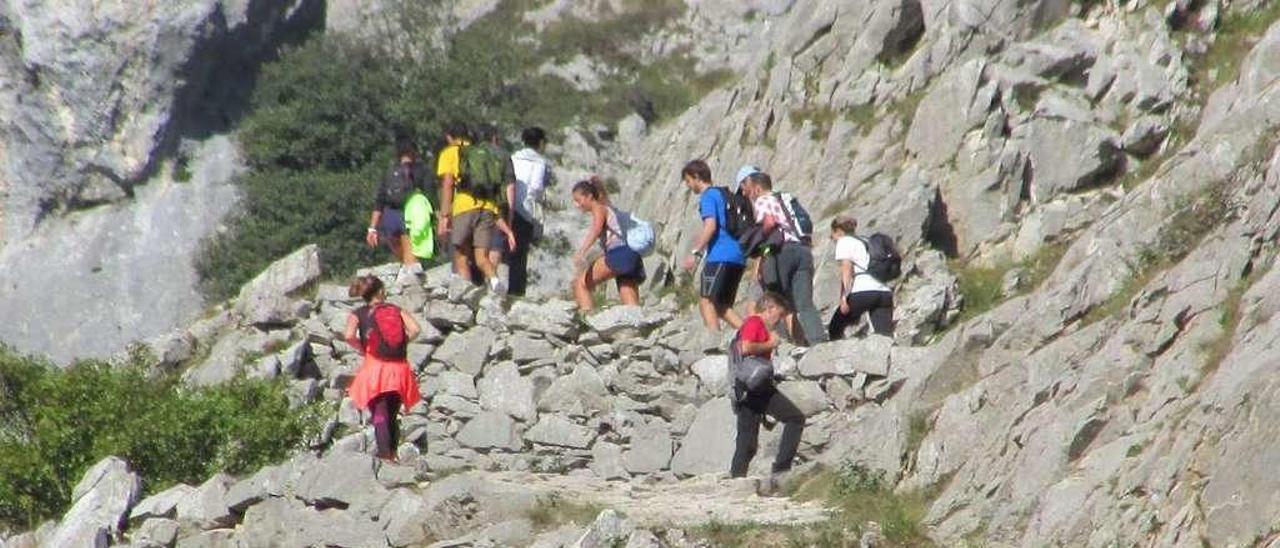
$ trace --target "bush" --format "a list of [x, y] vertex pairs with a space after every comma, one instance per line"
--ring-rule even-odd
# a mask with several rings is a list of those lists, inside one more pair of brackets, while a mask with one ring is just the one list
[[229, 222], [231, 229], [226, 233], [206, 242], [196, 259], [196, 270], [200, 274], [202, 293], [211, 298], [224, 299], [235, 295], [239, 288], [272, 262], [302, 246], [313, 242], [319, 245], [323, 264], [331, 275], [344, 275], [362, 266], [389, 259], [391, 255], [384, 249], [368, 249], [364, 240], [378, 177], [383, 173], [375, 166], [356, 172], [324, 172], [263, 171], [244, 176], [238, 182], [243, 195], [242, 208]]
[[143, 479], [147, 492], [159, 491], [177, 482], [198, 484], [220, 470], [237, 475], [282, 459], [317, 435], [320, 423], [318, 406], [291, 409], [282, 383], [240, 379], [221, 386], [193, 390], [183, 386], [175, 376], [148, 377], [145, 360], [137, 357], [122, 366], [100, 361], [80, 361], [61, 371], [41, 359], [21, 356], [0, 347], [0, 528], [30, 529], [42, 520], [59, 515], [67, 509], [73, 488], [90, 466], [109, 455], [122, 456]]

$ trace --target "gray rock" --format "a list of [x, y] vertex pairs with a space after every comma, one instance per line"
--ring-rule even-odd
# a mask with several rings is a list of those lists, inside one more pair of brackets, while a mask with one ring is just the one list
[[457, 441], [466, 447], [478, 449], [503, 449], [511, 451], [517, 451], [523, 449], [524, 445], [517, 430], [515, 422], [504, 413], [492, 411], [484, 411], [465, 424], [456, 436]]
[[166, 490], [146, 498], [133, 507], [129, 517], [131, 523], [144, 521], [153, 518], [170, 518], [174, 517], [178, 503], [194, 495], [196, 489], [188, 485], [178, 484]]
[[1034, 200], [1044, 202], [1062, 194], [1087, 188], [1105, 181], [1115, 173], [1123, 156], [1120, 152], [1117, 136], [1109, 130], [1092, 124], [1052, 119], [1036, 118], [1026, 125], [1016, 129], [1014, 134], [1025, 142], [1029, 160], [1034, 171], [1031, 192]]
[[179, 523], [171, 519], [153, 518], [145, 521], [130, 534], [131, 541], [145, 545], [168, 547], [175, 545], [179, 532]]
[[596, 477], [607, 480], [616, 479], [626, 479], [629, 475], [623, 463], [623, 450], [621, 446], [605, 441], [598, 441], [592, 448], [592, 458], [590, 468]]
[[476, 389], [476, 384], [472, 375], [458, 371], [443, 371], [436, 377], [427, 379], [423, 382], [429, 390], [428, 395], [450, 395], [475, 400], [479, 398], [479, 394]]
[[716, 398], [702, 405], [699, 409], [698, 414], [671, 461], [671, 471], [680, 476], [686, 476], [727, 471], [734, 449], [733, 441], [736, 429], [736, 420], [728, 398]]
[[321, 274], [318, 246], [311, 244], [303, 247], [272, 264], [242, 288], [236, 300], [236, 310], [244, 316], [246, 322], [255, 325], [273, 325], [290, 324], [303, 318], [298, 314], [306, 310], [300, 307], [298, 299], [300, 291], [314, 284]]
[[283, 496], [285, 489], [285, 477], [286, 471], [280, 466], [270, 466], [260, 469], [251, 476], [236, 482], [229, 487], [224, 499], [228, 508], [235, 513], [242, 513], [250, 506], [259, 502], [269, 496]]
[[378, 482], [375, 474], [376, 460], [367, 454], [340, 452], [332, 452], [304, 472], [297, 482], [295, 489], [296, 497], [311, 505], [323, 508], [335, 507], [347, 509], [349, 513], [365, 516], [376, 516], [378, 511], [389, 497], [389, 492]]
[[786, 381], [779, 383], [777, 387], [779, 395], [786, 398], [807, 417], [815, 415], [829, 409], [831, 405], [825, 393], [817, 382], [809, 380], [803, 381]]
[[1140, 118], [1126, 129], [1120, 140], [1120, 145], [1125, 152], [1140, 157], [1144, 157], [1156, 152], [1169, 132], [1170, 128], [1161, 118], [1148, 115]]
[[245, 514], [243, 524], [237, 529], [239, 537], [246, 547], [303, 546], [329, 545], [361, 547], [384, 546], [386, 542], [384, 534], [379, 524], [351, 512], [328, 510], [319, 510], [306, 506], [298, 499], [273, 497], [250, 508]]
[[601, 512], [593, 523], [574, 545], [574, 548], [608, 548], [623, 543], [635, 529], [634, 525], [621, 514], [614, 509], [606, 509]]
[[659, 421], [654, 421], [649, 424], [635, 428], [632, 432], [630, 448], [626, 455], [626, 471], [637, 474], [649, 474], [666, 469], [671, 461], [673, 444], [670, 429]]
[[589, 326], [607, 340], [611, 339], [624, 331], [632, 331], [641, 335], [672, 319], [672, 315], [668, 311], [638, 306], [616, 305], [587, 317], [586, 320]]
[[427, 301], [422, 312], [427, 322], [440, 329], [455, 329], [467, 327], [474, 323], [475, 312], [464, 304], [438, 299]]
[[524, 439], [533, 443], [580, 449], [588, 449], [595, 438], [595, 433], [587, 428], [572, 422], [558, 415], [548, 415], [544, 414], [538, 422], [524, 434]]
[[480, 326], [465, 332], [456, 332], [450, 335], [435, 353], [433, 358], [474, 377], [480, 375], [497, 334], [487, 327]]
[[479, 532], [477, 537], [488, 541], [500, 546], [514, 546], [525, 542], [533, 536], [534, 532], [533, 524], [529, 519], [521, 518], [501, 522], [490, 525]]
[[553, 300], [542, 303], [534, 303], [529, 301], [519, 300], [513, 304], [508, 313], [508, 322], [512, 329], [554, 336], [563, 339], [570, 337], [576, 330], [574, 326], [574, 313], [576, 306], [572, 303], [565, 301]]
[[522, 421], [531, 421], [537, 416], [534, 401], [534, 384], [529, 378], [521, 376], [515, 364], [511, 362], [500, 362], [489, 367], [478, 383], [481, 408], [500, 411]]
[[891, 338], [875, 335], [870, 335], [860, 339], [844, 339], [812, 346], [798, 363], [798, 371], [803, 377], [812, 378], [830, 375], [851, 375], [859, 372], [877, 376], [888, 376], [890, 366], [890, 350], [893, 342]]
[[228, 489], [234, 480], [226, 474], [217, 474], [198, 487], [187, 497], [179, 501], [176, 507], [176, 519], [183, 524], [205, 530], [233, 526], [236, 520], [227, 503], [226, 496]]
[[392, 494], [386, 505], [381, 510], [379, 516], [379, 522], [385, 524], [386, 538], [389, 545], [395, 547], [411, 546], [423, 544], [430, 538], [424, 524], [427, 518], [424, 514], [427, 508], [421, 497], [406, 489], [396, 489]]
[[447, 395], [436, 396], [431, 399], [431, 408], [441, 410], [458, 417], [474, 417], [478, 415], [482, 412], [482, 407], [472, 400], [452, 395]]
[[585, 364], [578, 364], [572, 374], [555, 379], [538, 400], [539, 411], [557, 412], [586, 411], [608, 411], [610, 394], [604, 382], [593, 367]]
[[665, 546], [657, 536], [649, 530], [643, 529], [637, 529], [630, 534], [624, 548], [662, 548]]
[[116, 457], [107, 457], [90, 468], [72, 490], [72, 506], [64, 515], [60, 524], [43, 544], [47, 546], [107, 546], [110, 539], [122, 531], [130, 509], [138, 500], [142, 487], [140, 478], [129, 470], [127, 463]]
[[176, 544], [177, 548], [241, 548], [235, 536], [236, 531], [232, 529], [215, 529], [217, 530], [206, 531], [179, 538]]
[[693, 372], [699, 380], [703, 393], [713, 397], [724, 394], [729, 390], [728, 377], [728, 357], [724, 355], [710, 355], [699, 360], [692, 365]]
[[555, 354], [555, 347], [549, 342], [544, 339], [539, 339], [517, 334], [511, 338], [510, 343], [512, 354], [511, 359], [518, 364], [524, 364], [541, 360], [553, 359]]

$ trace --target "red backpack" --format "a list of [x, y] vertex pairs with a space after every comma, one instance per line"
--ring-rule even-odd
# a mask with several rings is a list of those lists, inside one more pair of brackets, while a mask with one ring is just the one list
[[407, 354], [407, 336], [400, 309], [394, 305], [382, 303], [380, 304], [362, 307], [357, 311], [360, 339], [365, 352], [384, 359], [404, 359]]

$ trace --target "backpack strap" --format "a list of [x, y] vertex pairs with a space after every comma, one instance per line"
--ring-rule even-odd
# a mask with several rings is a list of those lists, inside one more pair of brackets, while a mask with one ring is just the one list
[[[788, 224], [799, 242], [797, 243], [808, 245], [799, 234], [799, 228], [796, 222], [783, 199], [782, 198], [782, 192], [772, 192], [771, 194], [778, 203]], [[785, 236], [784, 237], [784, 244], [786, 243]]]
[[[857, 261], [849, 260], [855, 267], [854, 277], [861, 275], [871, 275], [868, 270], [870, 261], [870, 246], [868, 240], [859, 236], [850, 236], [861, 243], [866, 251], [868, 256], [868, 265], [860, 265], [855, 262]], [[859, 267], [861, 271], [856, 271]]]

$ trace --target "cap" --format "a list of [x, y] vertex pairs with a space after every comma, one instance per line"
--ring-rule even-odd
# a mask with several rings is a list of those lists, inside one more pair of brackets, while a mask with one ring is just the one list
[[763, 170], [753, 165], [747, 164], [741, 167], [738, 171], [731, 189], [735, 192], [739, 190], [743, 181], [752, 174], [759, 173]]

